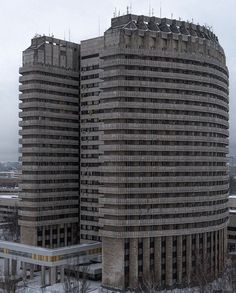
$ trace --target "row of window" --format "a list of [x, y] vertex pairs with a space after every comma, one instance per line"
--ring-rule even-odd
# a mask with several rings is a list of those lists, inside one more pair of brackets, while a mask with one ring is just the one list
[[[178, 79], [177, 77], [174, 79], [170, 77], [166, 76], [165, 78], [155, 77], [151, 77], [137, 76], [131, 75], [133, 76], [112, 76], [104, 78], [104, 82], [115, 81], [130, 81], [147, 82], [148, 85], [151, 86], [150, 82], [154, 82], [160, 85], [162, 83], [170, 83], [175, 84], [176, 87], [181, 87], [181, 85], [197, 86], [202, 87], [206, 87], [207, 89], [212, 88], [219, 90], [227, 94], [228, 94], [227, 86], [226, 88], [213, 83], [206, 82], [194, 80], [182, 79]], [[83, 85], [82, 88], [84, 88]]]
[[131, 225], [123, 226], [106, 226], [106, 225], [102, 228], [106, 231], [117, 232], [123, 232], [124, 234], [126, 231], [128, 236], [129, 232], [141, 232], [148, 231], [146, 232], [154, 231], [152, 232], [159, 231], [175, 230], [190, 229], [206, 228], [208, 227], [217, 226], [227, 222], [229, 218], [225, 217], [224, 218], [217, 220], [208, 221], [183, 224], [176, 224], [156, 225], [151, 224], [148, 226], [129, 226]]
[[[109, 60], [123, 59], [134, 60], [156, 61], [161, 62], [166, 62], [170, 63], [174, 65], [174, 63], [195, 65], [197, 66], [201, 66], [207, 68], [211, 68], [223, 73], [228, 77], [228, 72], [223, 63], [222, 66], [217, 65], [213, 63], [210, 63], [204, 60], [204, 61], [197, 60], [191, 59], [191, 55], [187, 60], [187, 58], [183, 59], [183, 58], [177, 56], [173, 57], [169, 57], [165, 56], [164, 57], [160, 56], [140, 54], [141, 55], [136, 55], [131, 52], [126, 51], [126, 54], [121, 54], [123, 53], [118, 54], [115, 51], [114, 55], [105, 56], [103, 57], [104, 61]], [[146, 54], [148, 54], [147, 51]]]
[[[161, 188], [165, 187], [166, 188], [187, 187], [191, 187], [216, 186], [224, 185], [228, 184], [228, 183], [227, 179], [226, 181], [221, 180], [219, 181], [208, 181], [202, 182], [204, 181], [196, 182], [168, 182], [162, 182], [142, 183], [144, 182], [136, 183], [114, 183], [110, 182], [104, 184], [105, 187], [114, 188], [125, 188], [129, 189], [134, 188]], [[88, 184], [92, 183], [92, 181], [86, 180], [81, 180], [81, 184]]]

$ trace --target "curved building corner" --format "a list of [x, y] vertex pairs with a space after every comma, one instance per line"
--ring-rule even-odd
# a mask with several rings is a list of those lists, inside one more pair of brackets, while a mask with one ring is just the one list
[[126, 15], [112, 19], [112, 26], [104, 33], [104, 50], [100, 53], [102, 74], [100, 101], [100, 136], [102, 142], [99, 146], [101, 170], [100, 199], [100, 222], [103, 251], [103, 287], [118, 290], [137, 287], [138, 283], [151, 277], [159, 288], [172, 288], [194, 285], [195, 276], [200, 268], [208, 273], [209, 281], [217, 278], [223, 270], [227, 246], [226, 228], [228, 220], [228, 174], [226, 165], [228, 149], [228, 71], [226, 66], [224, 52], [216, 36], [205, 27], [181, 21], [134, 15]]

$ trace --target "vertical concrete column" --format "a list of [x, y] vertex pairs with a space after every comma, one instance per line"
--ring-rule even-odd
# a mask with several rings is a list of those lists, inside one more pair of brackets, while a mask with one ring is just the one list
[[58, 224], [57, 229], [57, 246], [60, 247], [60, 227]]
[[60, 271], [60, 282], [63, 283], [64, 283], [64, 277], [65, 275], [64, 270], [64, 266], [61, 266]]
[[34, 265], [32, 264], [30, 264], [30, 279], [33, 279], [34, 277]]
[[136, 238], [132, 239], [130, 239], [130, 247], [129, 264], [130, 269], [129, 274], [129, 280], [130, 286], [131, 288], [135, 288], [137, 286], [138, 278], [138, 239]]
[[162, 252], [161, 237], [156, 237], [154, 240], [154, 267], [155, 279], [158, 285], [161, 285], [162, 273]]
[[224, 236], [223, 234], [224, 240], [224, 264], [226, 262], [227, 256], [228, 242], [227, 241], [228, 237], [227, 228], [224, 228]]
[[25, 280], [27, 276], [27, 264], [24, 262], [22, 262], [22, 276], [23, 280]]
[[211, 268], [210, 269], [212, 277], [214, 273], [214, 268], [213, 264], [214, 260], [214, 246], [213, 248], [214, 244], [214, 232], [211, 232], [211, 249], [210, 258], [210, 262], [211, 266], [210, 266]]
[[144, 238], [143, 241], [143, 275], [146, 280], [150, 278], [150, 238]]
[[52, 285], [52, 281], [51, 278], [52, 280], [51, 275], [51, 269], [49, 266], [48, 271], [48, 282], [49, 286]]
[[223, 239], [222, 234], [223, 230], [220, 230], [219, 233], [219, 272], [222, 272], [223, 268], [223, 243], [221, 242], [223, 241], [222, 237]]
[[[124, 239], [117, 239], [105, 237], [103, 237], [102, 245], [103, 255], [103, 260], [102, 258], [103, 265], [103, 271], [102, 278], [103, 286], [106, 287], [114, 287], [120, 290], [124, 290], [125, 282], [124, 259], [125, 258]], [[129, 266], [132, 268], [131, 272], [133, 269], [131, 265]], [[137, 256], [137, 250], [136, 252], [136, 258]]]
[[204, 272], [207, 272], [208, 268], [209, 260], [209, 256], [207, 252], [207, 233], [204, 233], [203, 236], [203, 266]]
[[49, 243], [50, 241], [50, 247], [54, 247], [52, 246], [53, 244], [53, 228], [54, 227], [50, 226], [50, 238]]
[[196, 246], [195, 253], [196, 263], [197, 267], [199, 264], [200, 258], [199, 260], [200, 257], [199, 253], [200, 255], [200, 247], [199, 238], [199, 234], [196, 234]]
[[68, 233], [67, 228], [67, 224], [65, 224], [64, 227], [64, 237], [65, 247], [67, 244], [67, 231]]
[[17, 269], [16, 267], [17, 271], [17, 275], [19, 273], [22, 266], [22, 262], [21, 261], [17, 261]]
[[5, 258], [4, 261], [4, 276], [8, 276], [9, 274], [9, 263], [10, 265], [9, 259]]
[[41, 287], [44, 287], [46, 285], [46, 281], [45, 274], [46, 273], [45, 270], [45, 266], [41, 266]]
[[218, 231], [215, 231], [215, 277], [219, 276], [218, 275]]
[[65, 247], [67, 244], [67, 224], [65, 224], [64, 227], [64, 235], [65, 243]]
[[11, 274], [12, 276], [16, 276], [17, 272], [17, 260], [12, 259], [11, 262]]
[[177, 284], [181, 284], [182, 282], [182, 261], [183, 263], [182, 256], [183, 252], [182, 241], [182, 236], [177, 236]]
[[195, 252], [194, 250], [193, 254], [195, 258], [195, 267], [194, 269], [195, 273], [199, 270], [200, 262], [201, 262], [200, 249], [200, 235], [198, 234], [196, 234], [195, 245]]
[[167, 236], [166, 239], [166, 284], [167, 288], [168, 286], [170, 287], [172, 286], [173, 278], [172, 279], [173, 273], [173, 243], [172, 238], [171, 236]]
[[56, 283], [57, 281], [57, 268], [55, 267], [51, 267], [50, 270], [50, 285], [52, 285]]
[[192, 267], [192, 237], [191, 235], [187, 235], [186, 238], [186, 270], [187, 282], [189, 285], [191, 281]]
[[46, 240], [45, 237], [46, 239], [45, 234], [45, 226], [43, 226], [42, 229], [42, 243], [44, 248], [46, 244], [45, 243]]

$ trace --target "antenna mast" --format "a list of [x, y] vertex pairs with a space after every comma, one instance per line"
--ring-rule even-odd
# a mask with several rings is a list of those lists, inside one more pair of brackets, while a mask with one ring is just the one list
[[100, 18], [99, 16], [98, 23], [98, 33], [100, 37]]
[[115, 6], [115, 11], [114, 12], [116, 18], [117, 16], [117, 10]]

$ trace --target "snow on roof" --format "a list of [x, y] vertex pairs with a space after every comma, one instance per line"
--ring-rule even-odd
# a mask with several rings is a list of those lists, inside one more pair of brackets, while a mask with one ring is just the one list
[[10, 194], [0, 194], [0, 200], [3, 199], [18, 199], [18, 194], [12, 194], [8, 193]]

